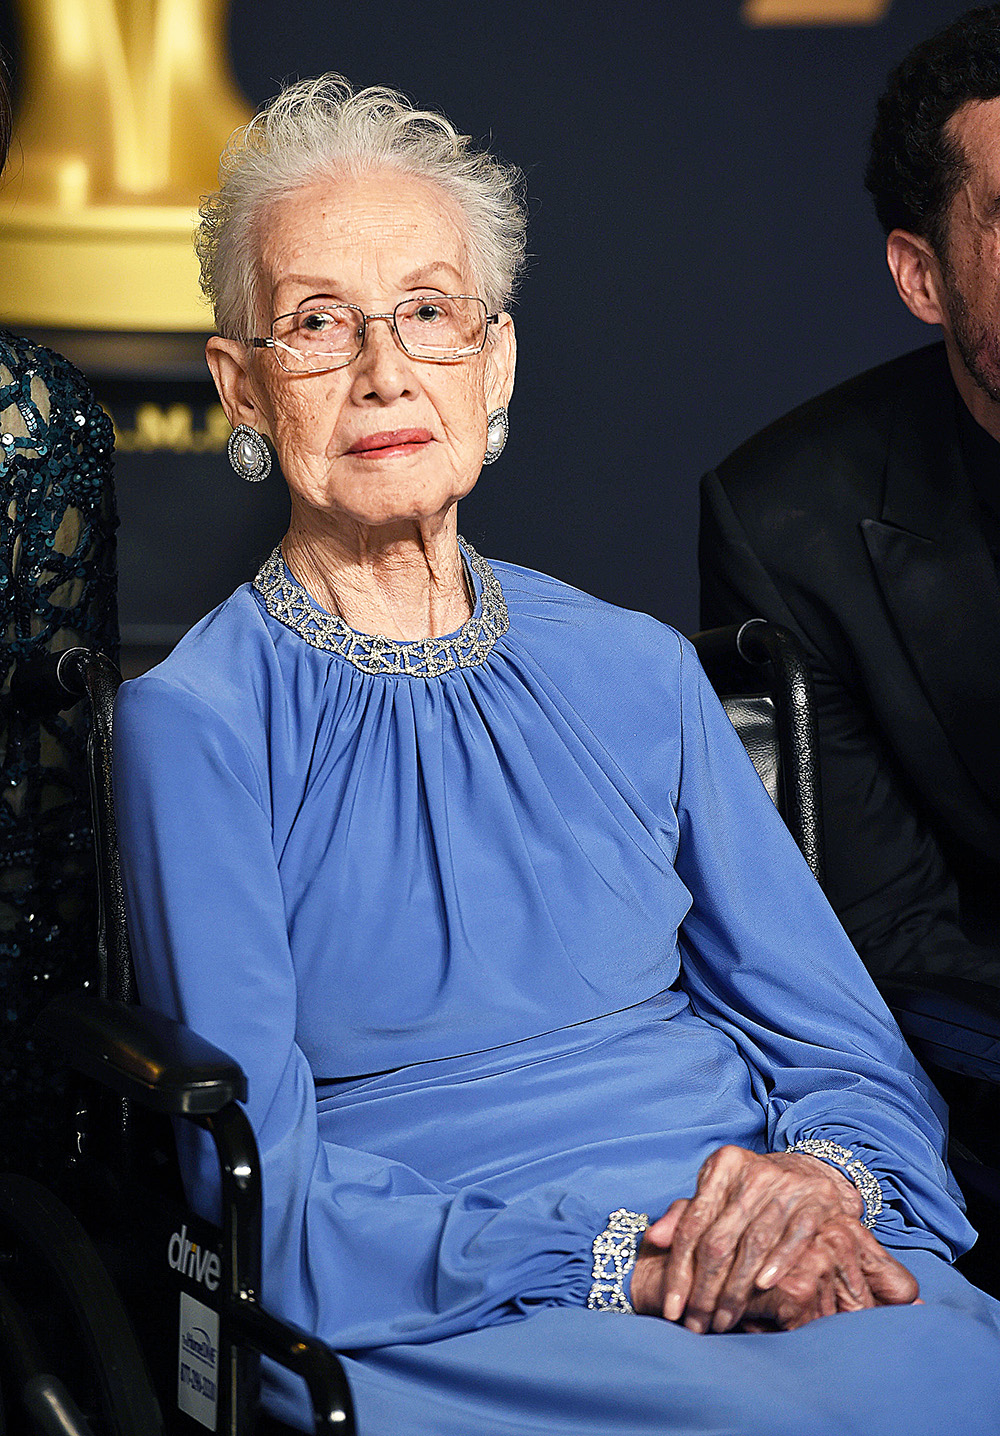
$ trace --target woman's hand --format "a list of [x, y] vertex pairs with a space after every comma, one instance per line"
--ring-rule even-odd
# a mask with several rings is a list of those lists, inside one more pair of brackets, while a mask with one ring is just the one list
[[635, 1312], [680, 1320], [692, 1331], [727, 1331], [741, 1323], [749, 1330], [790, 1329], [829, 1313], [879, 1305], [912, 1303], [919, 1295], [916, 1281], [861, 1224], [863, 1201], [852, 1183], [832, 1167], [807, 1154], [787, 1152], [760, 1155], [735, 1146], [725, 1146], [708, 1158], [700, 1170], [695, 1197], [677, 1200], [645, 1233], [631, 1279], [631, 1301]]

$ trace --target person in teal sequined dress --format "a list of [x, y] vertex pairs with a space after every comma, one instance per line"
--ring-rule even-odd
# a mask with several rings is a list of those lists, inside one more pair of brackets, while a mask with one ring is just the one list
[[[117, 521], [112, 479], [113, 427], [80, 374], [66, 359], [46, 348], [0, 330], [0, 888], [0, 1131], [0, 1165], [48, 1170], [68, 1148], [71, 1114], [61, 1080], [36, 1053], [30, 1031], [34, 1015], [47, 997], [85, 981], [93, 969], [95, 920], [89, 808], [84, 763], [86, 716], [81, 705], [41, 720], [18, 713], [10, 701], [10, 680], [18, 662], [38, 652], [55, 652], [80, 644], [117, 656], [115, 533]], [[0, 73], [0, 170], [10, 140], [10, 107]]]

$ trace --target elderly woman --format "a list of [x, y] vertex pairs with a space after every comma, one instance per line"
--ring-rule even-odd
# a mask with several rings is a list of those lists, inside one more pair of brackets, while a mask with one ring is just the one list
[[[516, 175], [390, 90], [358, 92], [334, 75], [285, 90], [227, 155], [221, 192], [205, 205], [199, 249], [219, 328], [207, 356], [234, 433], [230, 456], [248, 480], [266, 477], [271, 442], [291, 493], [290, 528], [256, 578], [194, 628], [164, 664], [120, 691], [116, 787], [142, 999], [182, 1018], [242, 1061], [264, 1166], [266, 1299], [344, 1352], [362, 1433], [422, 1436], [757, 1433], [761, 1436], [1000, 1431], [998, 1308], [947, 1265], [972, 1239], [944, 1163], [935, 1099], [793, 845], [683, 639], [650, 618], [616, 609], [536, 573], [484, 559], [457, 535], [456, 505], [503, 447], [516, 348], [507, 306], [524, 248]], [[197, 1147], [186, 1154], [191, 1187], [206, 1211], [214, 1201], [213, 1161]], [[302, 1420], [301, 1396], [273, 1375], [269, 1401], [288, 1420]]]

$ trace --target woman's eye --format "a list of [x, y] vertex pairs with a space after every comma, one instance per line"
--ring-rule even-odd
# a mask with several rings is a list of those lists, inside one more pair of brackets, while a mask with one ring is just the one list
[[439, 305], [430, 303], [424, 303], [419, 306], [415, 312], [416, 318], [422, 322], [428, 323], [436, 321], [442, 318], [444, 314], [443, 307]]
[[321, 332], [334, 323], [333, 317], [324, 311], [313, 311], [304, 315], [301, 322], [301, 327], [310, 332]]

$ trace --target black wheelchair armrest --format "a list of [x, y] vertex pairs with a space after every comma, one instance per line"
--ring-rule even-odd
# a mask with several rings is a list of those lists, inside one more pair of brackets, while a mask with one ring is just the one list
[[247, 1079], [235, 1060], [182, 1024], [148, 1009], [111, 1002], [91, 992], [76, 992], [52, 1000], [37, 1019], [37, 1030], [58, 1045], [70, 1065], [134, 1102], [156, 1112], [195, 1120], [211, 1132], [221, 1161], [225, 1245], [229, 1252], [230, 1290], [224, 1299], [227, 1318], [246, 1344], [303, 1378], [309, 1392], [316, 1436], [352, 1436], [355, 1431], [351, 1393], [337, 1355], [315, 1337], [269, 1314], [256, 1300], [260, 1282], [261, 1188], [256, 1143], [245, 1112], [235, 1104], [247, 1101]]
[[1000, 994], [972, 980], [944, 975], [922, 974], [918, 982], [900, 978], [880, 979], [879, 988], [902, 1031], [920, 1060], [948, 1071], [1000, 1085]]
[[253, 1300], [232, 1308], [231, 1317], [234, 1326], [249, 1345], [303, 1379], [309, 1392], [316, 1436], [347, 1436], [355, 1430], [352, 1397], [340, 1361], [331, 1349], [300, 1328], [273, 1316]]
[[148, 1009], [111, 1002], [90, 991], [67, 993], [47, 1005], [38, 1018], [37, 1029], [57, 1044], [67, 1061], [79, 1071], [150, 1110], [174, 1116], [210, 1116], [221, 1112], [231, 1101], [246, 1101], [247, 1087], [245, 1074], [234, 1059], [177, 1021]]

